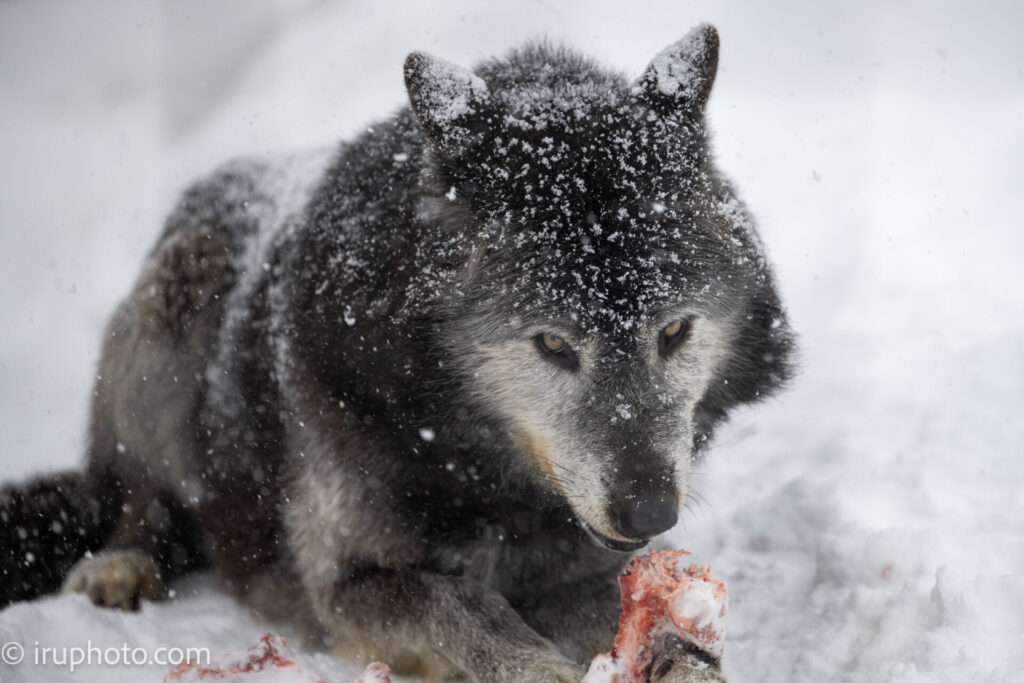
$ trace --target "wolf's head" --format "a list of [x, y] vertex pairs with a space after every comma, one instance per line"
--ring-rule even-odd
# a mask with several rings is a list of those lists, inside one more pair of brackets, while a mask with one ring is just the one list
[[475, 400], [509, 438], [524, 468], [567, 500], [581, 524], [605, 547], [630, 551], [674, 525], [686, 495], [692, 458], [731, 406], [764, 396], [786, 378], [791, 336], [751, 220], [729, 186], [712, 167], [703, 115], [718, 63], [718, 35], [711, 26], [700, 26], [656, 56], [638, 80], [631, 81], [564, 50], [537, 44], [469, 71], [419, 52], [408, 57], [405, 74], [414, 113], [428, 140], [421, 212], [424, 223], [440, 227], [433, 258], [458, 263], [456, 286], [447, 293], [443, 340]]

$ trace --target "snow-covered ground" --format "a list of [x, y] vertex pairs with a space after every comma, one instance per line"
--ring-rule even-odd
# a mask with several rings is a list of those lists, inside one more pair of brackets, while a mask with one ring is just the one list
[[[717, 24], [723, 41], [719, 79], [709, 107], [721, 165], [736, 179], [759, 220], [802, 342], [802, 374], [782, 398], [735, 416], [697, 476], [691, 511], [666, 542], [696, 551], [729, 584], [732, 604], [724, 667], [734, 681], [1024, 681], [1024, 428], [1024, 191], [1024, 7], [1018, 3], [767, 3], [520, 1], [493, 6], [472, 1], [340, 3], [280, 0], [201, 2], [36, 2], [0, 2], [0, 480], [77, 463], [103, 321], [129, 286], [175, 195], [188, 180], [232, 154], [313, 146], [350, 134], [403, 103], [401, 59], [416, 48], [467, 64], [535, 35], [563, 39], [633, 74], [699, 20]], [[207, 646], [214, 650], [247, 648], [267, 629], [200, 578], [178, 587], [179, 599], [129, 615], [92, 609], [82, 597], [53, 597], [0, 611], [0, 645], [15, 640], [29, 648], [28, 662], [0, 669], [1, 681], [158, 681], [166, 668], [87, 667], [77, 670], [32, 664], [32, 646]], [[340, 677], [357, 669], [319, 658], [324, 674]]]

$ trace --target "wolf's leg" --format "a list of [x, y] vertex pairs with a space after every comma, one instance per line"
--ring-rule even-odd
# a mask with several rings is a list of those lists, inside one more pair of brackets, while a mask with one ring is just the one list
[[125, 500], [121, 507], [122, 514], [103, 550], [91, 556], [80, 559], [70, 571], [63, 584], [62, 592], [81, 592], [87, 594], [95, 605], [130, 610], [138, 610], [140, 599], [157, 600], [166, 596], [165, 581], [196, 565], [196, 555], [189, 545], [189, 523], [175, 505], [143, 488], [139, 488]]
[[150, 258], [130, 298], [124, 302], [108, 325], [93, 397], [86, 478], [93, 483], [113, 526], [101, 552], [80, 560], [64, 580], [64, 592], [86, 592], [96, 605], [136, 609], [140, 599], [155, 599], [164, 595], [163, 583], [201, 563], [192, 512], [172, 494], [188, 479], [201, 476], [196, 464], [202, 462], [197, 417], [205, 386], [202, 376], [222, 314], [222, 300], [232, 276], [228, 267], [228, 239], [218, 225], [184, 222], [168, 229]]
[[725, 683], [726, 679], [722, 676], [719, 659], [715, 658], [674, 636], [667, 636], [664, 650], [654, 660], [651, 667], [650, 679], [651, 683]]
[[126, 611], [137, 611], [141, 599], [156, 600], [163, 598], [165, 594], [164, 584], [158, 567], [152, 558], [139, 550], [104, 550], [94, 555], [85, 557], [77, 562], [65, 580], [62, 592], [83, 592], [98, 606], [119, 608]]
[[[483, 683], [578, 683], [585, 670], [558, 651], [554, 644], [528, 625], [504, 596], [476, 579], [430, 570], [439, 563], [430, 553], [454, 552], [444, 547], [432, 546], [422, 531], [396, 512], [398, 494], [379, 484], [404, 464], [401, 456], [387, 452], [389, 436], [369, 431], [363, 423], [334, 425], [328, 431], [314, 410], [329, 403], [317, 401], [296, 411], [295, 419], [303, 419], [306, 426], [290, 445], [301, 457], [293, 457], [285, 519], [291, 566], [307, 597], [306, 601], [338, 652], [382, 659], [403, 675], [416, 672], [414, 659], [443, 665]], [[376, 485], [369, 485], [372, 474], [381, 477]], [[307, 386], [305, 396], [316, 396]]]
[[521, 610], [525, 620], [540, 633], [554, 642], [561, 652], [577, 662], [587, 664], [595, 655], [610, 651], [617, 630], [620, 608], [620, 596], [616, 580], [617, 572], [560, 586], [555, 590], [540, 596], [527, 608]]
[[374, 569], [358, 573], [313, 597], [313, 604], [325, 607], [318, 612], [333, 637], [340, 642], [352, 639], [373, 642], [379, 650], [395, 652], [440, 652], [458, 668], [466, 672], [476, 681], [491, 683], [578, 683], [585, 670], [557, 651], [553, 644], [527, 625], [504, 597], [473, 580], [413, 570]]

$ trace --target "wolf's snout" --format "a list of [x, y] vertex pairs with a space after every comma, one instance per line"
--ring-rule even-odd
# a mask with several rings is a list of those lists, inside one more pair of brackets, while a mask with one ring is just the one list
[[613, 524], [618, 533], [628, 538], [650, 538], [670, 529], [675, 525], [678, 519], [678, 504], [675, 498], [661, 498], [652, 500], [627, 501], [613, 508], [612, 515]]

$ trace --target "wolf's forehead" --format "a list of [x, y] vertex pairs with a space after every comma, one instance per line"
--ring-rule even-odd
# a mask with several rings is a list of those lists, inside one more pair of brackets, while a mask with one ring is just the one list
[[663, 149], [652, 143], [638, 127], [603, 127], [590, 125], [589, 134], [570, 139], [558, 134], [509, 138], [503, 160], [508, 173], [496, 172], [491, 218], [501, 227], [499, 241], [518, 262], [515, 288], [521, 306], [540, 315], [554, 307], [585, 328], [609, 333], [633, 330], [660, 310], [692, 297], [707, 258], [687, 259], [688, 252], [705, 255], [718, 240], [696, 219], [695, 209], [709, 193], [693, 170], [696, 160], [668, 164]]
[[550, 106], [544, 109], [505, 114], [503, 124], [492, 140], [483, 160], [490, 177], [506, 184], [510, 192], [527, 191], [535, 198], [557, 200], [597, 191], [618, 193], [618, 201], [629, 201], [631, 193], [653, 190], [658, 179], [667, 176], [677, 179], [693, 175], [698, 169], [698, 159], [677, 130], [669, 130], [670, 124], [663, 120], [645, 120], [627, 103], [587, 103], [568, 109]]
[[530, 319], [539, 321], [544, 319], [570, 321], [575, 326], [587, 333], [598, 333], [607, 337], [627, 337], [652, 318], [657, 311], [676, 303], [679, 297], [671, 277], [659, 269], [640, 266], [632, 269], [604, 269], [596, 266], [576, 268], [561, 273], [551, 272], [541, 268], [528, 275], [525, 271], [516, 284], [525, 315]]
[[492, 247], [506, 264], [500, 286], [512, 309], [519, 311], [523, 320], [537, 323], [563, 320], [587, 333], [598, 333], [605, 337], [628, 338], [662, 314], [686, 304], [698, 303], [708, 284], [707, 259], [687, 260], [685, 237], [670, 240], [671, 229], [659, 231], [595, 235], [586, 223], [574, 232], [548, 233], [528, 231], [517, 232], [495, 242]]
[[475, 160], [472, 185], [482, 191], [476, 195], [492, 218], [508, 223], [518, 223], [535, 231], [571, 231], [583, 226], [593, 237], [637, 230], [653, 213], [687, 204], [700, 194], [703, 172], [699, 129], [686, 130], [683, 123], [647, 117], [627, 100], [611, 97], [604, 100], [573, 100], [575, 107], [556, 99], [524, 103], [508, 114]]

